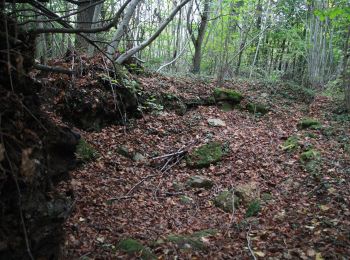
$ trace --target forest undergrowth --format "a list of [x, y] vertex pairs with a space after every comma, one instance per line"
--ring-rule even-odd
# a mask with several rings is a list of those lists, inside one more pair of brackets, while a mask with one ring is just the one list
[[[62, 183], [60, 189], [73, 189], [75, 196], [75, 208], [65, 226], [66, 238], [63, 252], [67, 258], [94, 259], [123, 259], [127, 258], [160, 259], [172, 259], [176, 256], [181, 259], [247, 259], [251, 258], [290, 259], [344, 259], [350, 255], [350, 213], [349, 209], [350, 189], [350, 149], [349, 118], [332, 113], [338, 107], [331, 98], [322, 96], [305, 97], [300, 90], [292, 91], [287, 95], [285, 90], [244, 82], [237, 84], [226, 81], [222, 87], [238, 90], [244, 97], [243, 104], [249, 100], [268, 104], [269, 112], [264, 115], [240, 109], [223, 110], [216, 106], [197, 106], [180, 115], [164, 106], [152, 112], [144, 112], [141, 119], [129, 119], [128, 124], [105, 127], [99, 132], [79, 131], [85, 141], [94, 149], [93, 160], [83, 164], [73, 172], [70, 183]], [[199, 95], [211, 95], [215, 87], [214, 83], [197, 80], [156, 75], [137, 77], [144, 91], [151, 93], [167, 93], [172, 96], [194, 98]], [[170, 155], [191, 153], [195, 148], [212, 141], [225, 144], [226, 150], [222, 160], [207, 167], [198, 169], [190, 167], [185, 157]], [[216, 206], [215, 199], [222, 191], [236, 189], [241, 185], [254, 186], [255, 200], [249, 205], [240, 205], [227, 212]], [[201, 176], [213, 183], [208, 187], [194, 187], [187, 184], [191, 176]], [[301, 127], [301, 121], [307, 117], [317, 121], [317, 127]], [[209, 124], [208, 119], [220, 119], [220, 125]], [[54, 114], [50, 114], [57, 120], [61, 120]], [[161, 160], [169, 157], [173, 160]]]

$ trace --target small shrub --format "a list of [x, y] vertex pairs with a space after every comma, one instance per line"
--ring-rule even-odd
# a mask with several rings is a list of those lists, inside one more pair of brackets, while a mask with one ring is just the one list
[[248, 217], [256, 216], [259, 212], [261, 208], [260, 201], [258, 200], [253, 200], [255, 201], [251, 202], [247, 210], [245, 215], [248, 219]]
[[297, 149], [299, 145], [299, 143], [298, 145], [299, 140], [297, 136], [292, 136], [290, 137], [283, 143], [281, 147], [283, 151], [293, 151]]

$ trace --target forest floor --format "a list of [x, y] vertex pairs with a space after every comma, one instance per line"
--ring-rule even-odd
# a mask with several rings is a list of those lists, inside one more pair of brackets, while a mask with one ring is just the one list
[[[292, 99], [276, 90], [256, 84], [226, 82], [225, 87], [236, 89], [252, 100], [261, 100], [270, 104], [270, 112], [263, 116], [255, 115], [246, 111], [237, 109], [226, 112], [215, 106], [199, 106], [181, 116], [166, 110], [145, 114], [142, 119], [131, 119], [127, 126], [112, 126], [104, 128], [101, 132], [81, 132], [82, 136], [97, 150], [100, 156], [95, 160], [81, 166], [72, 172], [72, 178], [69, 184], [62, 184], [61, 189], [70, 184], [75, 193], [75, 207], [65, 226], [66, 238], [64, 249], [67, 258], [96, 259], [152, 258], [165, 259], [238, 259], [262, 258], [277, 259], [345, 259], [350, 257], [350, 150], [349, 118], [331, 113], [335, 106], [330, 98], [318, 95], [310, 104], [297, 99]], [[151, 158], [176, 152], [185, 147], [190, 150], [212, 140], [228, 144], [229, 151], [220, 162], [207, 168], [195, 169], [188, 167], [184, 158], [161, 172], [158, 161]], [[213, 198], [222, 191], [252, 182], [257, 183], [260, 195], [260, 209], [255, 216], [246, 217], [247, 206], [240, 206], [230, 214], [213, 205]], [[138, 77], [143, 87], [148, 91], [156, 93], [160, 91], [183, 96], [194, 96], [213, 92], [214, 84], [195, 80], [156, 76], [152, 77]], [[305, 169], [299, 155], [309, 147], [321, 152], [315, 169]], [[189, 177], [195, 175], [205, 176], [213, 181], [214, 185], [211, 189], [187, 187], [186, 183]], [[322, 129], [297, 129], [298, 121], [306, 117], [316, 118], [322, 123]], [[291, 136], [298, 136], [298, 144], [294, 152], [282, 149], [284, 141]], [[135, 161], [120, 154], [120, 147], [132, 153], [138, 152], [145, 157]], [[130, 238], [139, 241], [144, 247], [131, 243], [128, 248], [121, 248], [121, 241]], [[209, 118], [225, 121], [225, 126], [211, 126], [207, 123]], [[198, 235], [201, 230], [206, 235]]]

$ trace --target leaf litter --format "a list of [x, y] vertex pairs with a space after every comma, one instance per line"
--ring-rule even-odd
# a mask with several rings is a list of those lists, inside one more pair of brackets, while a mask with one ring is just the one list
[[[61, 183], [61, 189], [73, 190], [76, 200], [74, 209], [65, 226], [66, 238], [63, 253], [68, 258], [101, 259], [114, 259], [142, 257], [142, 253], [130, 255], [116, 247], [124, 239], [135, 239], [160, 259], [171, 259], [176, 256], [182, 259], [248, 259], [254, 254], [256, 258], [287, 259], [301, 258], [328, 259], [347, 258], [350, 254], [350, 213], [349, 209], [350, 189], [349, 185], [350, 167], [350, 156], [342, 140], [349, 137], [349, 122], [340, 123], [331, 119], [328, 115], [334, 105], [330, 99], [317, 96], [311, 104], [287, 100], [273, 95], [273, 91], [253, 84], [225, 82], [223, 86], [239, 90], [245, 97], [270, 102], [270, 113], [260, 117], [243, 110], [223, 111], [215, 106], [203, 106], [187, 111], [182, 117], [171, 110], [144, 114], [142, 119], [130, 119], [127, 126], [112, 125], [99, 132], [80, 132], [84, 139], [96, 149], [101, 156], [97, 159], [82, 166], [72, 172], [72, 181], [68, 184]], [[229, 151], [220, 162], [207, 168], [195, 169], [188, 167], [184, 158], [165, 171], [159, 170], [159, 161], [151, 159], [181, 151], [185, 147], [189, 151], [210, 141], [217, 141], [228, 144]], [[210, 96], [215, 86], [214, 82], [207, 82], [190, 79], [182, 79], [158, 75], [138, 77], [144, 89], [151, 93], [168, 92], [190, 99], [199, 96]], [[246, 207], [240, 206], [231, 213], [227, 213], [214, 205], [213, 198], [222, 191], [231, 189], [249, 182], [258, 182], [260, 194], [268, 194], [270, 199], [261, 199], [261, 209], [251, 217], [246, 217]], [[202, 239], [204, 247], [194, 248], [190, 245], [180, 246], [166, 239], [171, 235], [187, 237], [209, 228], [218, 232]], [[299, 159], [300, 154], [308, 146], [321, 152], [322, 160], [316, 172], [309, 172]], [[306, 116], [316, 118], [325, 126], [335, 129], [330, 137], [322, 130], [297, 130], [297, 123]], [[185, 185], [190, 176], [203, 176], [213, 181], [214, 185], [211, 189], [192, 188]], [[298, 135], [300, 145], [296, 151], [285, 151], [281, 148], [287, 137]], [[136, 161], [117, 153], [122, 145], [131, 153], [140, 153], [146, 160]], [[217, 118], [224, 122], [226, 126], [218, 127], [209, 126], [208, 118]], [[185, 195], [190, 203], [182, 203]]]

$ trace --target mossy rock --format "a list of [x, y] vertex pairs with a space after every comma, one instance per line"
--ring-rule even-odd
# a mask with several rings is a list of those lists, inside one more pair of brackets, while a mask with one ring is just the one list
[[210, 166], [210, 164], [213, 164], [219, 162], [225, 154], [224, 148], [222, 144], [218, 142], [211, 142], [209, 143], [199, 147], [190, 153], [187, 157], [187, 163], [190, 167], [195, 168], [202, 168]]
[[281, 147], [283, 151], [292, 151], [296, 150], [299, 146], [299, 138], [296, 136], [290, 136], [282, 145]]
[[217, 195], [214, 199], [214, 205], [220, 208], [226, 212], [228, 212], [232, 213], [233, 211], [233, 196], [234, 196], [234, 205], [236, 209], [239, 205], [239, 198], [232, 193], [232, 191], [223, 191]]
[[218, 233], [218, 231], [214, 229], [206, 229], [208, 230], [204, 230], [198, 231], [196, 232], [191, 235], [178, 235], [172, 234], [167, 237], [167, 241], [177, 244], [179, 248], [183, 249], [187, 249], [204, 250], [205, 248], [205, 244], [204, 244], [202, 239], [206, 237], [213, 236]]
[[273, 197], [271, 193], [265, 192], [261, 194], [261, 199], [266, 202], [267, 201], [273, 200]]
[[82, 162], [88, 162], [97, 158], [98, 157], [98, 153], [86, 140], [82, 139], [80, 139], [78, 144], [76, 148], [76, 153], [77, 159], [81, 161]]
[[214, 184], [212, 180], [209, 179], [202, 176], [201, 176], [195, 175], [197, 176], [192, 176], [188, 179], [187, 184], [189, 186], [193, 188], [203, 188], [208, 189], [212, 188]]
[[249, 103], [246, 105], [246, 109], [251, 113], [264, 115], [269, 112], [270, 109], [269, 108], [267, 105], [259, 103]]
[[322, 125], [321, 124], [318, 120], [311, 118], [304, 118], [297, 125], [299, 129], [316, 129], [314, 130], [320, 129]]
[[245, 216], [248, 217], [246, 218], [258, 215], [259, 212], [261, 208], [260, 201], [261, 200], [255, 200], [251, 202], [248, 207], [246, 211], [246, 212]]
[[257, 182], [256, 182], [253, 181], [238, 185], [235, 189], [235, 194], [239, 199], [240, 204], [247, 206], [255, 200], [259, 199], [260, 194], [259, 185]]
[[120, 242], [117, 247], [120, 250], [130, 255], [137, 256], [135, 255], [141, 256], [141, 258], [146, 260], [151, 259], [157, 259], [157, 257], [153, 254], [149, 248], [144, 246], [139, 242], [136, 240], [129, 238], [121, 241]]
[[306, 163], [314, 160], [318, 160], [321, 159], [321, 155], [319, 151], [312, 149], [306, 151], [302, 153], [301, 152], [300, 158], [301, 162]]
[[190, 197], [184, 195], [180, 197], [180, 202], [181, 204], [190, 205], [194, 204], [194, 200]]
[[235, 90], [223, 88], [215, 88], [214, 91], [214, 97], [217, 102], [220, 101], [226, 101], [231, 103], [236, 104], [240, 103], [243, 98], [243, 95]]

